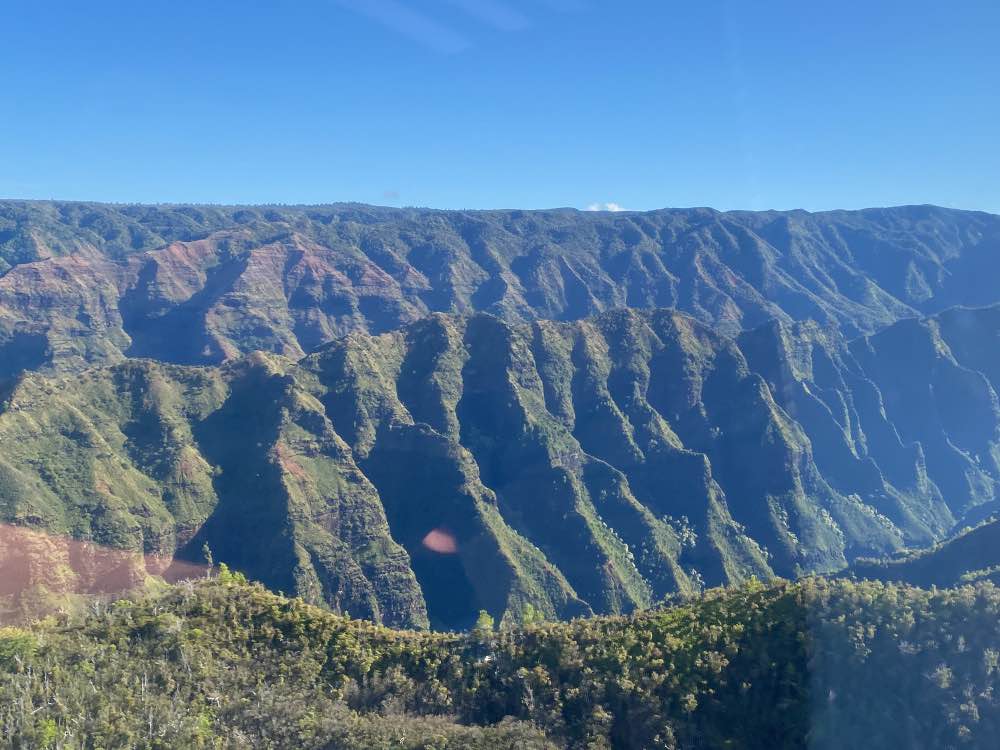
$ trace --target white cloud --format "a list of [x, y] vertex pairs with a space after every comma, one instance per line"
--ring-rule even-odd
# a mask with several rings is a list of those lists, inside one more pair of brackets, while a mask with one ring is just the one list
[[338, 0], [339, 4], [357, 13], [367, 16], [373, 20], [435, 51], [447, 54], [453, 54], [463, 51], [471, 46], [467, 39], [451, 28], [438, 22], [421, 12], [413, 9], [396, 0]]
[[511, 31], [523, 29], [529, 25], [527, 18], [515, 9], [498, 0], [446, 0], [453, 5], [497, 28], [506, 31]]
[[607, 202], [605, 203], [592, 203], [587, 206], [585, 210], [590, 211], [602, 211], [617, 212], [625, 211], [629, 210], [617, 203], [613, 202]]

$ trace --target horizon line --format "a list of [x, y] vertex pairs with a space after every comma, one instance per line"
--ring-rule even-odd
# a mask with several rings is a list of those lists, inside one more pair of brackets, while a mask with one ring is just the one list
[[181, 202], [175, 201], [150, 202], [142, 201], [113, 201], [76, 199], [0, 197], [0, 203], [47, 203], [93, 205], [119, 207], [248, 209], [261, 208], [307, 209], [345, 207], [359, 207], [389, 211], [407, 211], [455, 213], [526, 212], [538, 213], [553, 212], [569, 212], [600, 215], [613, 214], [631, 215], [678, 211], [708, 211], [721, 214], [740, 213], [780, 213], [785, 214], [802, 213], [811, 215], [834, 213], [858, 213], [868, 211], [926, 208], [941, 210], [983, 214], [1000, 217], [1000, 211], [955, 207], [932, 203], [906, 203], [886, 205], [869, 205], [856, 208], [826, 208], [822, 209], [790, 208], [771, 208], [761, 209], [739, 208], [717, 208], [709, 205], [665, 206], [649, 209], [594, 209], [571, 206], [556, 206], [536, 208], [524, 208], [515, 206], [484, 208], [443, 208], [430, 206], [408, 205], [397, 206], [356, 201], [336, 201], [315, 203], [303, 202]]

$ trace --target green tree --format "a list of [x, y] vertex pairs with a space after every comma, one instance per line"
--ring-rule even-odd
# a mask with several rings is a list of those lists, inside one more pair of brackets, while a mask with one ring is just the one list
[[214, 565], [214, 558], [210, 547], [207, 541], [203, 544], [202, 551], [203, 558], [207, 566], [206, 577], [211, 577]]
[[473, 628], [473, 633], [480, 638], [488, 636], [493, 633], [495, 625], [495, 619], [485, 610], [480, 610], [475, 624]]

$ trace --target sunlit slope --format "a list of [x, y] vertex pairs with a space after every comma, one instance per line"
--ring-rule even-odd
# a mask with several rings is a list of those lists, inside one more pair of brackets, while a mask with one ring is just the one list
[[[323, 591], [330, 604], [341, 605], [358, 615], [397, 623], [425, 624], [426, 613], [405, 552], [392, 541], [376, 491], [353, 464], [348, 451], [323, 418], [319, 404], [289, 384], [267, 359], [260, 356], [221, 371], [134, 362], [60, 381], [31, 377], [19, 385], [2, 417], [4, 453], [0, 459], [0, 491], [6, 520], [59, 534], [70, 534], [113, 547], [127, 547], [172, 556], [176, 550], [193, 550], [187, 557], [201, 561], [202, 541], [209, 538], [218, 555], [278, 589], [303, 593]], [[322, 468], [301, 485], [291, 446], [303, 440]]]

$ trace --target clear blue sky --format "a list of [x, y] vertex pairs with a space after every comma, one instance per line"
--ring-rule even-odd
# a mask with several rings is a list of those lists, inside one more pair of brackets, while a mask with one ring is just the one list
[[136, 202], [362, 202], [456, 208], [577, 206], [612, 203], [632, 209], [700, 205], [722, 208], [829, 208], [928, 202], [1000, 213], [1000, 1], [927, 0], [853, 2], [512, 0], [58, 0], [8, 0], [0, 18], [0, 196]]

